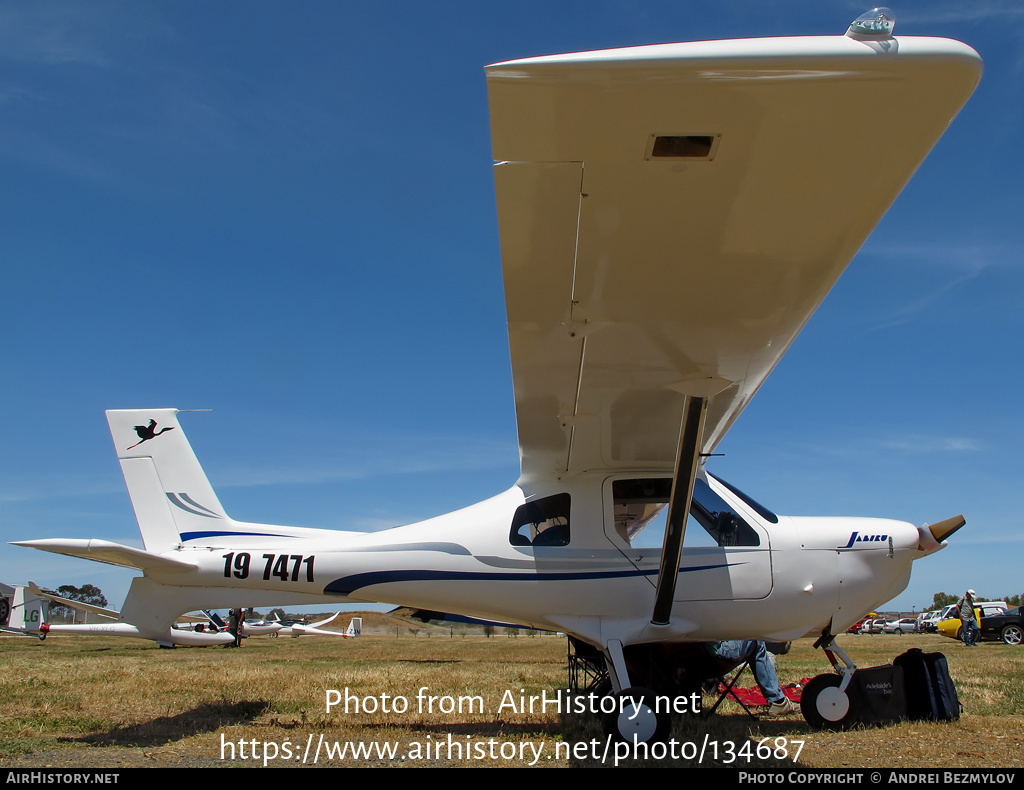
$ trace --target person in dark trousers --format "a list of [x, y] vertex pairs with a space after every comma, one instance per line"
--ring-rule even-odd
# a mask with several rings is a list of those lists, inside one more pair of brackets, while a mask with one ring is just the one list
[[708, 648], [713, 655], [736, 662], [749, 661], [756, 680], [769, 706], [768, 716], [779, 716], [800, 712], [800, 707], [782, 693], [780, 688], [776, 672], [763, 641], [743, 641], [737, 640], [708, 643]]
[[234, 639], [233, 647], [241, 647], [241, 623], [242, 609], [238, 609], [231, 609], [229, 612], [229, 632], [233, 635]]
[[974, 597], [976, 593], [973, 589], [969, 589], [957, 603], [957, 607], [961, 624], [961, 638], [966, 646], [975, 646], [981, 631], [976, 617]]

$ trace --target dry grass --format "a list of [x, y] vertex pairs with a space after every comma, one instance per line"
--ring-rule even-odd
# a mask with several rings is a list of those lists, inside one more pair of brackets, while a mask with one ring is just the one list
[[[521, 765], [531, 762], [529, 746], [544, 747], [544, 766], [584, 766], [598, 764], [592, 757], [564, 758], [566, 745], [604, 739], [598, 723], [587, 714], [559, 718], [556, 712], [497, 711], [505, 692], [528, 696], [565, 686], [565, 641], [556, 637], [448, 636], [365, 636], [358, 640], [305, 637], [297, 640], [253, 638], [240, 650], [201, 648], [162, 650], [142, 641], [84, 637], [52, 637], [44, 643], [18, 638], [0, 638], [0, 767], [221, 766], [222, 741], [233, 743], [240, 758], [239, 742], [293, 743], [299, 756], [309, 742], [393, 742], [408, 750], [422, 744], [505, 744], [506, 753], [527, 748], [525, 759], [459, 759], [456, 753], [404, 761], [404, 765]], [[884, 663], [911, 646], [946, 652], [966, 712], [959, 722], [944, 724], [911, 723], [840, 733], [813, 733], [801, 719], [752, 721], [736, 707], [725, 706], [713, 720], [680, 720], [673, 734], [677, 740], [731, 742], [737, 750], [750, 739], [779, 738], [805, 741], [799, 763], [807, 767], [1020, 767], [1024, 732], [1024, 649], [989, 643], [970, 650], [942, 637], [866, 635], [842, 639], [847, 651], [861, 667]], [[411, 705], [407, 713], [344, 713], [340, 706], [326, 711], [326, 691], [348, 689], [360, 698], [405, 697]], [[780, 678], [784, 683], [828, 669], [823, 656], [803, 639], [781, 661]], [[431, 697], [482, 697], [484, 710], [444, 713], [418, 710], [416, 696], [422, 686]], [[329, 760], [332, 765], [382, 765], [386, 757]]]

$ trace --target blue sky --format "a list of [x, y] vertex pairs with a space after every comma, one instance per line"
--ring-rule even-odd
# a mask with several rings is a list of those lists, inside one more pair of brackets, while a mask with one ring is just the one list
[[[102, 412], [108, 408], [213, 408], [213, 414], [183, 415], [182, 422], [229, 514], [244, 520], [352, 529], [394, 526], [445, 512], [496, 494], [515, 482], [518, 464], [490, 154], [484, 65], [517, 57], [679, 40], [840, 33], [868, 4], [844, 2], [580, 2], [448, 3], [20, 2], [0, 1], [0, 360], [0, 520], [4, 540], [90, 536], [136, 544], [139, 536]], [[721, 446], [726, 455], [709, 467], [783, 514], [885, 515], [921, 524], [963, 512], [969, 521], [947, 550], [916, 565], [911, 585], [892, 607], [922, 607], [937, 592], [974, 588], [988, 598], [1022, 592], [1018, 556], [1022, 547], [1020, 364], [1024, 295], [1022, 168], [1024, 9], [1017, 0], [966, 3], [916, 0], [896, 5], [897, 35], [942, 35], [967, 41], [987, 62], [981, 86]], [[99, 585], [118, 606], [133, 575], [127, 571], [0, 545], [0, 580]]]

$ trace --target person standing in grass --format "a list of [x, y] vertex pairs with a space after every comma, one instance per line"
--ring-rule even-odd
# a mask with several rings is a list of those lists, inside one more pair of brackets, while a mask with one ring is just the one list
[[961, 638], [966, 646], [975, 646], [980, 632], [975, 612], [975, 604], [974, 597], [976, 594], [973, 589], [969, 589], [959, 600], [957, 604], [958, 611], [961, 622]]

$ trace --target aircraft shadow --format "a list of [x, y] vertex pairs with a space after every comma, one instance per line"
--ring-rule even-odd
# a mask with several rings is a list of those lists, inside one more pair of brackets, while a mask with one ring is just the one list
[[160, 717], [144, 723], [116, 727], [106, 732], [77, 737], [61, 737], [59, 741], [69, 743], [80, 743], [96, 746], [160, 746], [197, 734], [214, 731], [224, 727], [251, 721], [263, 714], [271, 706], [267, 700], [249, 700], [238, 702], [224, 701], [204, 704], [174, 716]]
[[537, 733], [557, 734], [561, 732], [558, 723], [541, 723], [533, 722], [513, 723], [500, 721], [490, 722], [468, 722], [435, 724], [419, 724], [408, 727], [413, 731], [456, 736], [493, 737], [504, 737]]

